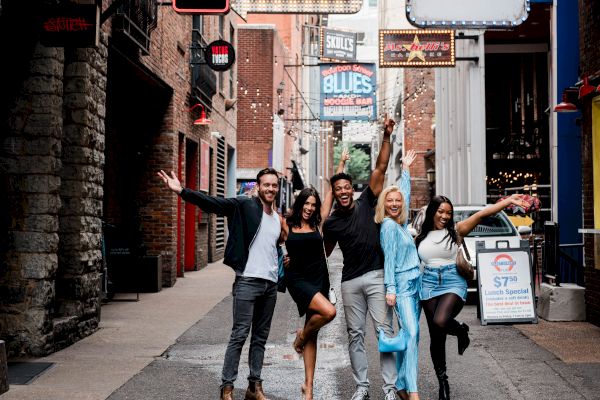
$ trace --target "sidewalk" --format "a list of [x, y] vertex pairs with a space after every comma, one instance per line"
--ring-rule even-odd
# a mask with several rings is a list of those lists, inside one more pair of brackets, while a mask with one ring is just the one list
[[[219, 262], [211, 264], [203, 270], [185, 273], [185, 278], [179, 279], [173, 288], [163, 288], [161, 292], [140, 294], [140, 302], [111, 302], [102, 306], [101, 324], [97, 332], [65, 349], [46, 357], [26, 361], [53, 362], [54, 366], [28, 385], [11, 385], [8, 392], [0, 396], [1, 400], [32, 399], [57, 400], [74, 399], [103, 400], [163, 353], [181, 335], [230, 293], [234, 275], [233, 270]], [[132, 297], [130, 293], [121, 297]]]

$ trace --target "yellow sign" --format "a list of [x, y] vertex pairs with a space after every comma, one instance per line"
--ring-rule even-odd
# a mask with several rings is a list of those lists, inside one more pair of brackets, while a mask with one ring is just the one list
[[534, 222], [534, 220], [528, 216], [508, 216], [508, 217], [512, 222], [515, 226], [531, 226]]

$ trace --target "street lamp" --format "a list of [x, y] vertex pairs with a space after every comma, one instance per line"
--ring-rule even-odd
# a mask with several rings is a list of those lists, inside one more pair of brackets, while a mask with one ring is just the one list
[[428, 181], [430, 192], [430, 198], [434, 197], [435, 191], [435, 169], [431, 168], [430, 168], [426, 170], [427, 183]]

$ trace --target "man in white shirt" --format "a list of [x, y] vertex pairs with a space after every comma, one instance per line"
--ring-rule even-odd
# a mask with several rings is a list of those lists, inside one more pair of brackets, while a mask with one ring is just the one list
[[180, 195], [182, 199], [198, 206], [205, 212], [228, 216], [229, 235], [225, 252], [224, 263], [234, 269], [236, 276], [232, 289], [233, 301], [233, 325], [223, 364], [220, 400], [233, 400], [233, 388], [237, 375], [242, 348], [251, 330], [252, 334], [249, 352], [249, 383], [244, 400], [267, 400], [262, 387], [261, 373], [263, 364], [265, 346], [269, 333], [277, 296], [278, 266], [278, 242], [281, 231], [281, 219], [273, 207], [279, 188], [278, 172], [274, 169], [266, 167], [257, 174], [257, 190], [258, 196], [249, 198], [220, 198], [183, 188], [173, 172], [170, 176], [161, 170], [158, 174], [172, 191]]

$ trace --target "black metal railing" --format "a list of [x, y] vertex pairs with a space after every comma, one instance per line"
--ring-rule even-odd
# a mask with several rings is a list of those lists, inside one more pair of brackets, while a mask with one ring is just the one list
[[575, 283], [581, 286], [584, 286], [584, 275], [582, 257], [583, 243], [560, 244], [559, 237], [559, 228], [558, 223], [551, 221], [547, 221], [544, 225], [544, 239], [542, 243], [542, 278], [544, 282], [551, 283], [559, 287], [561, 283]]
[[150, 48], [150, 33], [157, 27], [158, 7], [158, 0], [126, 0], [117, 10], [115, 17], [113, 20], [113, 26], [117, 31], [121, 32], [140, 48], [144, 55], [148, 55]]

